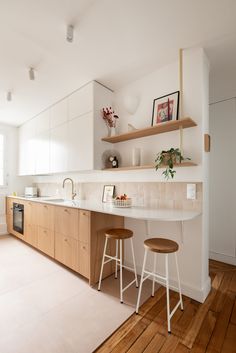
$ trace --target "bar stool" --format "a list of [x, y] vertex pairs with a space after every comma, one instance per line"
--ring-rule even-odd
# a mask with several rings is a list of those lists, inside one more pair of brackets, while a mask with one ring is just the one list
[[[160, 238], [151, 238], [144, 241], [145, 250], [142, 271], [140, 285], [137, 302], [136, 311], [137, 315], [139, 309], [142, 286], [143, 283], [147, 278], [152, 277], [153, 282], [152, 283], [152, 296], [154, 296], [155, 288], [155, 282], [158, 282], [166, 286], [167, 306], [167, 312], [168, 332], [171, 333], [171, 328], [170, 321], [173, 315], [179, 307], [183, 310], [183, 305], [180, 281], [179, 271], [177, 257], [177, 252], [179, 247], [176, 242], [168, 239]], [[175, 257], [176, 268], [178, 283], [178, 288], [173, 288], [179, 291], [179, 300], [174, 309], [170, 312], [169, 287], [169, 277], [168, 260], [168, 255], [174, 252]], [[165, 254], [165, 276], [162, 276], [156, 273], [157, 253]], [[145, 268], [147, 256], [147, 251], [154, 252], [154, 264], [152, 272], [146, 270]], [[144, 277], [145, 273], [147, 275]], [[156, 280], [159, 279], [159, 281]]]
[[[113, 228], [115, 229], [110, 229], [105, 232], [105, 242], [102, 262], [100, 274], [98, 289], [100, 292], [104, 265], [114, 260], [116, 262], [115, 271], [115, 278], [117, 278], [117, 274], [118, 264], [119, 262], [120, 272], [120, 302], [123, 303], [123, 292], [129, 288], [135, 281], [137, 289], [138, 287], [138, 283], [136, 267], [134, 252], [133, 243], [133, 233], [131, 230], [122, 228]], [[133, 268], [128, 267], [123, 264], [123, 253], [122, 249], [123, 245], [123, 241], [130, 238], [133, 263]], [[128, 284], [124, 289], [123, 287], [123, 267], [133, 272], [136, 278]], [[113, 256], [106, 254], [107, 245], [108, 243], [108, 239], [112, 239], [116, 240], [116, 254], [117, 255]], [[118, 257], [118, 253], [120, 250], [120, 257]], [[105, 260], [106, 257], [109, 260]]]

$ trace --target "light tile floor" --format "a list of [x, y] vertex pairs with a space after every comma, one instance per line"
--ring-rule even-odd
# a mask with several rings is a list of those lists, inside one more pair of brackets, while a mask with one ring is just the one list
[[[98, 346], [134, 312], [138, 290], [133, 285], [124, 295], [125, 304], [119, 304], [119, 281], [112, 276], [102, 282], [102, 291], [98, 293], [97, 288], [91, 288], [85, 279], [71, 272], [15, 238], [10, 236], [0, 236], [0, 353], [90, 353]], [[144, 287], [142, 301], [146, 300], [150, 293], [151, 284], [147, 282]], [[127, 271], [123, 280], [127, 282], [132, 274]]]

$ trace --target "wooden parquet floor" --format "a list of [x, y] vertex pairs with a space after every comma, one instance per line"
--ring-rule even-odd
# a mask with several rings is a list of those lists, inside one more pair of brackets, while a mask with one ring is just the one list
[[[133, 353], [173, 353], [216, 353], [220, 352], [225, 353], [236, 353], [236, 267], [234, 266], [210, 260], [210, 275], [212, 279], [212, 288], [205, 302], [202, 304], [184, 296], [184, 312], [178, 309], [171, 320], [172, 330], [171, 335], [168, 335], [166, 325], [166, 301], [165, 288], [161, 287], [156, 292], [154, 297], [147, 300], [141, 307], [138, 315], [134, 314], [97, 349], [95, 353], [120, 353], [124, 352]], [[178, 294], [172, 291], [170, 295], [172, 308], [177, 302], [178, 298]]]

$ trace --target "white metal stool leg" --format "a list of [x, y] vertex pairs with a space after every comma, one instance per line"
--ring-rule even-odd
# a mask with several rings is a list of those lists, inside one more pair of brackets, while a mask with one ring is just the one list
[[138, 289], [138, 281], [137, 274], [136, 265], [134, 251], [133, 243], [133, 239], [131, 238], [130, 239], [131, 243], [131, 247], [133, 262], [134, 270], [135, 278], [136, 286]]
[[122, 255], [123, 257], [122, 250], [123, 250], [122, 247], [122, 240], [120, 240], [120, 302], [123, 303], [123, 266]]
[[165, 257], [165, 262], [166, 278], [166, 288], [167, 304], [167, 316], [168, 328], [168, 332], [171, 333], [170, 320], [170, 308], [169, 291], [169, 277], [168, 260], [168, 254], [166, 254]]
[[118, 260], [117, 262], [118, 256], [118, 240], [116, 240], [116, 257], [115, 272], [115, 277], [117, 280], [117, 274]]
[[146, 262], [147, 254], [147, 250], [145, 247], [145, 250], [143, 264], [141, 276], [140, 285], [139, 289], [137, 303], [136, 308], [136, 312], [138, 315], [138, 313], [140, 302], [142, 287], [144, 275], [144, 273]]
[[178, 285], [179, 292], [180, 304], [181, 310], [183, 310], [183, 305], [182, 294], [180, 282], [179, 268], [178, 265], [177, 253], [175, 251], [175, 255], [176, 269], [177, 273]]
[[[152, 297], [154, 297], [155, 289], [155, 276], [153, 275], [152, 289]], [[158, 254], [154, 253], [154, 263], [153, 270], [153, 274], [156, 272], [156, 265], [157, 255]]]
[[99, 280], [98, 290], [100, 291], [101, 287], [102, 276], [103, 272], [104, 264], [105, 257], [107, 245], [108, 240], [106, 236], [105, 241], [105, 243], [104, 248], [103, 255], [101, 268]]

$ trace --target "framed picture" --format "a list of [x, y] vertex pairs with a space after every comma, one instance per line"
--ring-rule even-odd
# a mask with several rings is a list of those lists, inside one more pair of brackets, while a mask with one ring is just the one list
[[160, 123], [169, 121], [174, 120], [178, 120], [179, 106], [179, 91], [177, 91], [170, 94], [154, 99], [153, 104], [152, 125], [153, 126]]
[[111, 202], [113, 197], [114, 197], [115, 191], [115, 185], [105, 185], [103, 189], [102, 203], [103, 202]]

